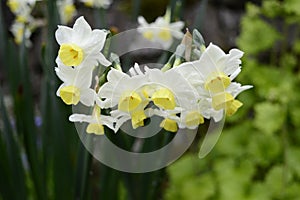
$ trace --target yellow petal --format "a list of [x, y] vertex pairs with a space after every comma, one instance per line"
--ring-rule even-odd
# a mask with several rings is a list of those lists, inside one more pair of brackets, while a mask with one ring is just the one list
[[229, 116], [233, 115], [243, 104], [243, 103], [237, 100], [233, 100], [235, 101], [230, 102], [226, 105], [226, 109], [225, 112], [226, 110], [226, 115]]
[[91, 0], [87, 1], [83, 4], [88, 7], [93, 7], [93, 1]]
[[80, 92], [79, 88], [78, 88], [74, 86], [64, 86], [66, 87], [62, 87], [59, 92], [61, 98], [67, 105], [71, 105], [71, 104], [75, 105], [79, 102], [80, 98]]
[[104, 128], [102, 124], [92, 123], [91, 123], [87, 126], [86, 131], [87, 133], [91, 134], [93, 133], [97, 135], [103, 135], [104, 133]]
[[15, 36], [15, 41], [18, 45], [19, 44], [23, 41], [24, 28], [19, 28], [17, 31], [16, 35]]
[[136, 111], [133, 111], [135, 112], [131, 113], [132, 126], [134, 129], [140, 126], [144, 126], [144, 120], [147, 118], [144, 112], [144, 110], [140, 110]]
[[153, 93], [152, 98], [153, 103], [157, 106], [161, 108], [171, 110], [175, 108], [176, 104], [174, 95], [169, 89], [165, 88], [162, 88]]
[[142, 101], [141, 97], [135, 92], [125, 92], [122, 96], [119, 101], [118, 108], [121, 111], [128, 112], [132, 111], [138, 107]]
[[194, 111], [190, 112], [186, 115], [185, 122], [188, 127], [198, 126], [200, 124], [204, 123], [204, 119], [202, 115], [198, 112], [197, 111]]
[[205, 89], [209, 90], [211, 92], [215, 93], [224, 92], [226, 88], [230, 85], [231, 81], [230, 78], [223, 73], [220, 73], [216, 75], [211, 77], [206, 81], [205, 85]]
[[168, 131], [173, 132], [177, 132], [178, 128], [176, 121], [172, 120], [168, 118], [164, 119], [160, 124], [160, 128], [161, 127]]
[[16, 21], [20, 23], [26, 23], [27, 21], [27, 20], [24, 16], [20, 15], [17, 15], [16, 17]]
[[151, 31], [147, 31], [143, 32], [143, 37], [149, 40], [153, 40], [154, 36], [154, 33]]
[[83, 50], [78, 46], [74, 44], [62, 44], [60, 47], [58, 54], [59, 54], [59, 58], [60, 58], [64, 65], [69, 66], [77, 66], [81, 64], [83, 60]]
[[172, 37], [172, 36], [169, 29], [163, 28], [165, 29], [163, 29], [158, 33], [158, 37], [164, 41], [169, 41]]
[[20, 3], [14, 0], [9, 0], [7, 3], [7, 5], [11, 10], [14, 14], [17, 10], [18, 10], [20, 5], [18, 4]]
[[74, 5], [70, 4], [71, 5], [66, 5], [64, 8], [64, 13], [66, 17], [66, 21], [68, 22], [72, 19], [74, 12], [75, 14], [75, 10], [76, 10]]
[[92, 115], [98, 120], [100, 120], [101, 108], [97, 105], [94, 106], [93, 114]]
[[226, 92], [221, 93], [217, 94], [212, 97], [212, 107], [216, 110], [225, 109], [225, 108], [228, 104], [229, 103], [233, 101], [234, 99], [232, 95]]

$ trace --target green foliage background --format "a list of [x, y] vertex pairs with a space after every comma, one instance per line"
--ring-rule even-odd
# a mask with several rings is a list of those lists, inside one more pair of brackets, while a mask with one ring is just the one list
[[239, 48], [245, 52], [242, 68], [242, 72], [238, 78], [239, 82], [252, 84], [254, 88], [245, 92], [238, 97], [245, 104], [234, 117], [228, 118], [222, 134], [216, 146], [209, 155], [200, 160], [192, 153], [183, 157], [168, 169], [170, 176], [170, 185], [166, 195], [166, 199], [225, 200], [231, 199], [248, 200], [294, 200], [299, 199], [300, 183], [300, 77], [299, 69], [300, 53], [300, 0], [264, 0], [261, 7], [248, 2], [245, 14], [241, 22], [241, 32], [237, 42]]
[[[239, 48], [245, 52], [243, 59], [243, 69], [238, 78], [239, 82], [254, 85], [254, 88], [243, 93], [237, 98], [245, 104], [236, 114], [226, 120], [226, 125], [217, 144], [210, 154], [203, 159], [199, 159], [196, 152], [191, 151], [166, 169], [169, 177], [167, 182], [165, 170], [143, 174], [131, 174], [119, 172], [94, 162], [79, 140], [73, 124], [65, 122], [72, 111], [54, 95], [59, 83], [54, 73], [55, 59], [58, 47], [54, 39], [54, 32], [59, 22], [55, 1], [46, 1], [46, 13], [48, 21], [45, 45], [39, 58], [42, 64], [43, 74], [40, 99], [38, 105], [41, 109], [40, 114], [44, 122], [41, 127], [36, 127], [34, 123], [36, 101], [35, 103], [32, 98], [31, 76], [24, 46], [17, 47], [8, 37], [5, 31], [0, 31], [0, 50], [5, 49], [3, 53], [6, 61], [5, 70], [11, 95], [13, 99], [13, 113], [16, 123], [15, 127], [11, 123], [11, 116], [4, 103], [3, 92], [0, 88], [0, 199], [148, 199], [161, 198], [163, 194], [165, 199], [214, 200], [280, 200], [299, 200], [300, 181], [300, 93], [298, 89], [300, 85], [299, 61], [300, 57], [300, 0], [262, 0], [262, 6], [247, 4], [247, 11], [241, 22], [241, 32], [237, 42]], [[140, 5], [140, 0], [134, 0], [132, 14], [134, 19], [139, 15], [138, 6], [151, 2], [146, 0]], [[0, 12], [0, 30], [4, 30], [4, 18]], [[175, 10], [177, 0], [172, 0], [169, 5]], [[201, 21], [203, 13], [199, 12], [196, 18]], [[24, 158], [27, 159], [28, 166], [24, 166]], [[198, 132], [202, 137], [206, 133]]]

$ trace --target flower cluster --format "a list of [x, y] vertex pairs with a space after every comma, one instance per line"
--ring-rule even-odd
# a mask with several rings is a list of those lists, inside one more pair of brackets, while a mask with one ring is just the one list
[[[125, 122], [130, 121], [134, 129], [145, 125], [145, 120], [153, 116], [158, 116], [162, 118], [160, 126], [169, 132], [177, 132], [178, 128], [195, 129], [207, 119], [212, 119], [218, 123], [225, 115], [232, 116], [243, 104], [236, 98], [239, 93], [253, 86], [243, 86], [239, 83], [233, 81], [241, 71], [241, 59], [243, 52], [237, 49], [230, 50], [229, 54], [224, 53], [218, 46], [211, 44], [206, 48], [202, 48], [201, 54], [197, 60], [178, 63], [168, 70], [163, 70], [152, 68], [142, 67], [136, 64], [126, 73], [119, 67], [115, 67], [101, 54], [106, 38], [107, 32], [102, 30], [92, 30], [84, 18], [79, 17], [72, 28], [60, 26], [56, 32], [56, 39], [60, 46], [56, 61], [57, 65], [56, 72], [58, 76], [64, 83], [59, 87], [57, 94], [67, 105], [77, 105], [79, 102], [88, 107], [93, 107], [91, 115], [77, 113], [70, 116], [69, 120], [75, 122], [88, 122], [87, 133], [104, 134], [104, 125], [117, 132]], [[97, 82], [92, 87], [93, 73], [99, 64], [107, 67], [104, 74], [99, 74], [105, 77], [105, 81], [101, 85]]]
[[35, 5], [37, 0], [7, 0], [7, 4], [11, 11], [16, 17], [11, 27], [11, 32], [13, 33], [15, 40], [16, 43], [18, 44], [22, 43], [24, 38], [25, 42], [24, 40], [26, 46], [30, 46], [31, 44], [30, 40], [29, 39], [31, 35], [32, 31], [38, 24], [36, 20], [32, 17], [31, 13]]
[[[71, 22], [76, 14], [77, 14], [76, 8], [74, 4], [74, 0], [57, 0], [57, 5], [60, 17], [62, 24], [67, 24]], [[112, 2], [112, 0], [80, 0], [85, 6], [93, 8], [101, 8], [108, 9]]]
[[56, 1], [60, 18], [60, 19], [63, 24], [67, 24], [72, 21], [72, 20], [77, 13], [76, 8], [74, 4], [74, 0], [58, 0]]
[[172, 23], [170, 22], [171, 18], [171, 14], [169, 8], [166, 12], [165, 16], [161, 17], [159, 17], [152, 23], [147, 23], [147, 22], [143, 16], [139, 16], [138, 19], [139, 26], [138, 28], [138, 32], [140, 32], [144, 38], [151, 42], [159, 44], [163, 49], [169, 49], [173, 42], [173, 38], [181, 39], [183, 35], [181, 31], [184, 26], [184, 22], [180, 21]]

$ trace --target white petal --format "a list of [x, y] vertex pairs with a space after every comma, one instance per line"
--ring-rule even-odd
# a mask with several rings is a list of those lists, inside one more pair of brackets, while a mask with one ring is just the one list
[[174, 37], [178, 39], [181, 39], [183, 37], [183, 33], [180, 31], [182, 30], [184, 26], [184, 22], [180, 21], [172, 23], [170, 25], [171, 32]]
[[105, 125], [109, 128], [115, 131], [116, 133], [115, 129], [114, 124], [116, 121], [115, 119], [110, 116], [101, 115], [100, 119], [103, 125]]
[[[103, 108], [113, 107], [117, 105], [118, 104], [118, 100], [120, 96], [118, 95], [121, 95], [116, 92], [112, 92], [116, 90], [115, 85], [114, 86], [111, 82], [107, 82], [103, 85], [102, 85], [98, 92], [98, 95], [97, 95], [99, 99], [98, 100], [96, 100], [98, 105]], [[105, 99], [104, 101], [100, 100], [101, 99]]]
[[218, 110], [220, 111], [216, 111], [213, 116], [212, 116], [215, 122], [218, 122], [222, 120], [224, 113], [224, 111], [222, 110]]
[[212, 43], [210, 43], [206, 50], [209, 55], [213, 55], [214, 57], [218, 59], [224, 56], [226, 56], [226, 55], [222, 49], [216, 45], [215, 45]]
[[231, 49], [229, 52], [230, 55], [235, 58], [241, 58], [243, 56], [244, 52], [238, 49]]
[[139, 63], [135, 63], [133, 68], [132, 66], [129, 70], [130, 75], [133, 76], [140, 75], [144, 75], [144, 74], [141, 70], [139, 65], [137, 64]]
[[58, 77], [64, 82], [70, 85], [74, 83], [76, 76], [76, 71], [78, 70], [71, 68], [73, 67], [65, 66], [60, 65], [60, 66], [55, 68], [55, 71]]
[[159, 39], [160, 40], [158, 40], [162, 47], [162, 48], [166, 50], [170, 48], [173, 42], [173, 38], [171, 38], [167, 41]]
[[73, 115], [69, 116], [69, 121], [74, 122], [86, 122], [90, 123], [93, 119], [94, 118], [90, 115], [80, 114], [71, 114]]
[[113, 83], [117, 82], [126, 77], [128, 77], [128, 75], [120, 71], [113, 68], [108, 72], [107, 79], [108, 81]]
[[106, 40], [107, 32], [103, 30], [101, 30], [95, 29], [97, 30], [93, 30], [91, 36], [92, 40], [98, 41], [97, 42], [97, 43], [99, 50], [102, 50], [104, 46]]
[[106, 67], [111, 65], [111, 62], [107, 60], [103, 54], [101, 53], [99, 53], [98, 58], [99, 63], [105, 66], [106, 66]]
[[197, 69], [199, 73], [203, 75], [203, 77], [205, 77], [209, 76], [212, 72], [216, 72], [220, 71], [218, 63], [219, 60], [226, 56], [225, 54], [218, 46], [214, 45], [211, 43], [206, 49], [200, 58], [198, 65], [199, 63], [199, 65]]
[[177, 30], [177, 31], [181, 30], [184, 26], [184, 22], [180, 21], [178, 21], [170, 24], [170, 28], [173, 30]]
[[65, 87], [67, 85], [64, 83], [60, 85], [56, 92], [56, 94], [59, 98], [60, 97], [60, 93], [59, 93], [61, 88]]
[[138, 23], [143, 26], [148, 26], [149, 25], [143, 16], [139, 16], [138, 19]]
[[80, 41], [76, 41], [79, 45], [81, 41], [79, 40], [82, 40], [90, 36], [90, 35], [92, 31], [90, 26], [84, 18], [83, 16], [82, 16], [78, 18], [75, 22], [73, 27], [74, 33], [76, 37], [77, 38], [75, 39]]
[[95, 102], [96, 94], [94, 90], [89, 88], [87, 89], [81, 90], [80, 93], [80, 102], [87, 106], [93, 106]]
[[71, 28], [64, 26], [58, 26], [58, 28], [55, 33], [55, 36], [58, 43], [60, 45], [64, 43], [70, 43], [72, 38], [73, 30]]
[[100, 98], [112, 98], [113, 94], [112, 93], [113, 90], [114, 92], [115, 86], [112, 82], [107, 82], [103, 84], [100, 88], [98, 92], [99, 99]]
[[127, 121], [131, 119], [132, 118], [128, 115], [125, 115], [123, 116], [117, 120], [115, 127], [115, 132], [117, 132], [122, 125]]
[[230, 76], [231, 81], [234, 80], [241, 71], [241, 68], [240, 67], [236, 69]]
[[89, 67], [83, 67], [79, 69], [75, 68], [76, 72], [76, 73], [74, 81], [74, 85], [81, 89], [85, 89], [90, 87], [92, 82], [92, 80], [93, 68]]

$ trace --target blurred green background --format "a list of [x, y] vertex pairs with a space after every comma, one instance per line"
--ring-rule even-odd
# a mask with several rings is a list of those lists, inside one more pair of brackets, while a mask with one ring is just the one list
[[178, 160], [167, 168], [154, 172], [142, 174], [134, 174], [119, 172], [103, 165], [92, 158], [82, 145], [73, 124], [68, 121], [68, 117], [71, 113], [71, 108], [63, 104], [55, 95], [56, 89], [60, 83], [55, 76], [54, 70], [58, 47], [54, 35], [59, 19], [55, 1], [44, 1], [37, 4], [34, 14], [45, 19], [45, 25], [34, 32], [31, 38], [33, 46], [28, 48], [23, 45], [15, 45], [9, 29], [13, 17], [6, 5], [6, 1], [2, 0], [0, 10], [0, 156], [0, 200], [35, 199], [146, 199], [231, 200], [299, 200], [300, 188], [300, 61], [300, 0], [258, 0], [254, 1], [228, 0], [169, 0], [151, 0], [114, 1], [109, 9], [90, 9], [77, 2], [78, 15], [84, 15], [94, 28], [109, 28], [116, 31], [121, 31], [137, 26], [136, 17], [142, 14], [148, 21], [152, 21], [157, 17], [163, 15], [167, 6], [171, 7], [173, 20], [179, 19], [184, 21], [190, 30], [196, 28], [202, 33], [207, 45], [212, 42], [220, 46], [227, 52], [235, 46], [245, 52], [241, 73], [237, 80], [244, 84], [252, 84], [254, 88], [242, 94], [237, 98], [245, 104], [234, 116], [227, 118], [221, 137], [212, 152], [200, 160], [197, 154], [205, 133], [205, 127], [199, 129], [198, 137], [188, 151]]

